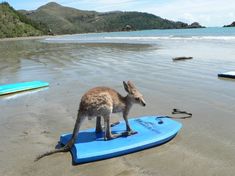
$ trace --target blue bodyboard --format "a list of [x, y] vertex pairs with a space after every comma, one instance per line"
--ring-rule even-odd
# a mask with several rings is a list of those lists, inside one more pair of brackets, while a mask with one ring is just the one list
[[[122, 155], [139, 151], [148, 148], [160, 145], [170, 140], [178, 133], [182, 126], [182, 124], [176, 121], [163, 116], [144, 116], [142, 117], [129, 119], [129, 123], [132, 129], [139, 133], [129, 136], [125, 137], [121, 137], [114, 139], [106, 141], [104, 139], [104, 133], [96, 133], [94, 128], [86, 130], [79, 132], [78, 138], [75, 143], [71, 150], [72, 157], [73, 159], [73, 163], [78, 164], [100, 160], [114, 157]], [[122, 121], [117, 125], [112, 128], [112, 134], [121, 133], [125, 131], [126, 126], [124, 121]], [[68, 142], [71, 137], [71, 133], [61, 135], [60, 142], [64, 145]]]
[[12, 84], [2, 85], [0, 87], [0, 95], [3, 95], [13, 93], [29, 90], [45, 87], [49, 86], [49, 83], [41, 81], [33, 81], [31, 82], [25, 82]]
[[219, 77], [230, 78], [231, 78], [235, 79], [235, 71], [231, 71], [227, 72], [218, 74]]

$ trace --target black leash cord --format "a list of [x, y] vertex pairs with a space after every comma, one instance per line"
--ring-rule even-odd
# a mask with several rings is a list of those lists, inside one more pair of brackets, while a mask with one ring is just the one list
[[178, 117], [174, 117], [168, 116], [171, 118], [178, 119], [182, 119], [191, 118], [192, 117], [192, 113], [186, 112], [188, 111], [182, 111], [178, 109], [173, 109], [172, 114], [185, 114], [188, 116]]
[[[191, 118], [192, 117], [192, 113], [190, 113], [186, 111], [182, 111], [178, 109], [173, 109], [172, 114], [185, 114], [188, 116], [179, 117], [167, 116], [163, 116], [155, 117], [157, 118], [155, 119], [160, 121], [157, 123], [161, 124], [164, 122], [160, 119], [162, 118], [166, 118], [177, 119], [182, 119]], [[111, 126], [112, 127], [113, 127], [119, 124], [121, 122], [117, 121], [119, 122], [112, 123]]]

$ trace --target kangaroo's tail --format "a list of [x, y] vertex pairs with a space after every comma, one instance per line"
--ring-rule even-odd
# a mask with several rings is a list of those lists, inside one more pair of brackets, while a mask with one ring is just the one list
[[37, 161], [46, 156], [48, 156], [56, 153], [63, 152], [67, 152], [72, 148], [67, 145], [65, 145], [65, 146], [59, 149], [52, 150], [44, 153], [36, 157], [37, 158], [33, 161]]
[[34, 161], [37, 161], [42, 158], [46, 156], [48, 156], [56, 153], [63, 152], [68, 152], [71, 148], [75, 142], [78, 136], [79, 131], [81, 124], [85, 117], [86, 116], [82, 115], [79, 111], [77, 117], [77, 118], [74, 128], [73, 132], [72, 137], [68, 143], [63, 147], [59, 149], [52, 150], [42, 154], [37, 157], [36, 158]]

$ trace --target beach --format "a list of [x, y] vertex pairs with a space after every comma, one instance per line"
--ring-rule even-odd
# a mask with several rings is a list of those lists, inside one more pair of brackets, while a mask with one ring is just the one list
[[[132, 176], [136, 175], [157, 176], [196, 176], [200, 175], [213, 176], [230, 176], [235, 174], [235, 130], [234, 126], [235, 100], [234, 90], [235, 86], [235, 81], [231, 79], [221, 79], [217, 77], [217, 73], [235, 70], [235, 32], [219, 32], [214, 29], [209, 34], [202, 31], [208, 29], [198, 29], [199, 31], [191, 30], [173, 31], [167, 32], [159, 30], [153, 31], [94, 34], [74, 35], [26, 40], [20, 40], [0, 41], [0, 85], [11, 83], [38, 80], [47, 81], [51, 85], [47, 88], [0, 97], [0, 138], [1, 142], [0, 151], [0, 176], [39, 175], [87, 175]], [[107, 86], [115, 89], [123, 95], [127, 95], [121, 82], [125, 80], [132, 80], [144, 96], [147, 106], [134, 105], [130, 113], [130, 118], [146, 115], [171, 115], [172, 108], [177, 108], [191, 112], [194, 116], [190, 119], [179, 120], [184, 126], [174, 139], [160, 146], [134, 153], [110, 159], [79, 165], [73, 165], [70, 152], [55, 154], [34, 162], [35, 156], [55, 148], [62, 133], [72, 132], [76, 118], [80, 99], [85, 92], [94, 86]], [[95, 120], [86, 120], [81, 128], [85, 129], [95, 127]], [[193, 56], [192, 60], [173, 62], [172, 58], [181, 56]], [[121, 114], [113, 114], [112, 122], [122, 120]]]

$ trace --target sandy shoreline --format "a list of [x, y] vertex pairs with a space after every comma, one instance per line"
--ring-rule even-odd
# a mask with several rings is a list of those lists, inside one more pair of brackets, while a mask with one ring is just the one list
[[[18, 40], [14, 42], [2, 42], [0, 46], [0, 84], [25, 81], [42, 80], [49, 82], [50, 87], [41, 91], [0, 97], [0, 176], [53, 176], [57, 175], [68, 176], [78, 175], [107, 176], [194, 176], [202, 175], [211, 176], [232, 176], [235, 172], [235, 145], [234, 112], [235, 106], [234, 81], [217, 79], [218, 68], [233, 70], [235, 64], [234, 57], [234, 44], [225, 44], [194, 41], [173, 42], [165, 43], [164, 48], [159, 49], [142, 45], [108, 44], [82, 45], [45, 43], [32, 40]], [[131, 111], [130, 117], [135, 117], [143, 115], [169, 115], [173, 108], [177, 108], [191, 112], [193, 115], [192, 119], [181, 120], [183, 127], [179, 134], [171, 141], [161, 146], [119, 157], [76, 166], [72, 165], [72, 159], [70, 153], [55, 154], [34, 162], [35, 157], [44, 152], [55, 148], [61, 134], [72, 131], [80, 99], [84, 92], [95, 86], [107, 86], [118, 90], [122, 95], [126, 95], [121, 82], [128, 79], [133, 80], [145, 98], [147, 106], [143, 107], [135, 105]], [[186, 62], [173, 63], [171, 58], [178, 54], [191, 55], [196, 59]], [[82, 125], [82, 129], [90, 128], [95, 126], [95, 121], [87, 121]], [[121, 114], [112, 116], [113, 123], [122, 119]]]
[[53, 37], [55, 36], [48, 35], [44, 35], [42, 36], [35, 36], [21, 37], [7, 38], [0, 38], [0, 41], [12, 41], [27, 40], [42, 39], [44, 39], [49, 37]]
[[[81, 35], [85, 34], [83, 35], [88, 34], [95, 34], [93, 33], [79, 33], [75, 34], [66, 34], [54, 35], [50, 35], [34, 36], [19, 37], [7, 38], [0, 38], [0, 41], [12, 41], [27, 40], [32, 40], [41, 39], [50, 38], [54, 38], [66, 36], [79, 35], [79, 34]], [[103, 32], [106, 33], [108, 32]]]
[[[139, 152], [111, 159], [79, 165], [72, 165], [72, 158], [70, 153], [62, 153], [49, 156], [42, 159], [36, 162], [33, 161], [37, 155], [49, 150], [53, 149], [56, 145], [60, 135], [64, 133], [72, 131], [75, 120], [78, 102], [67, 106], [70, 102], [69, 98], [59, 98], [55, 101], [48, 103], [48, 99], [45, 97], [50, 96], [52, 89], [50, 90], [42, 91], [31, 95], [27, 95], [11, 100], [3, 100], [1, 103], [1, 107], [5, 109], [2, 113], [6, 115], [4, 119], [1, 119], [1, 123], [0, 136], [2, 144], [0, 147], [0, 165], [1, 169], [0, 174], [4, 176], [29, 175], [43, 175], [47, 176], [58, 175], [92, 175], [96, 176], [103, 175], [122, 175], [126, 176], [143, 175], [158, 175], [159, 170], [154, 171], [155, 165], [164, 166], [167, 161], [165, 155], [170, 155], [175, 152], [177, 145], [180, 149], [180, 146], [182, 135], [180, 134], [170, 142], [162, 146]], [[94, 127], [96, 121], [85, 121], [81, 129], [84, 129]], [[122, 120], [121, 115], [115, 115], [112, 121]], [[55, 94], [64, 94], [64, 90], [60, 91]], [[10, 112], [9, 107], [14, 108], [14, 112]], [[136, 111], [133, 115], [140, 115], [140, 112]], [[138, 106], [135, 108], [142, 110]], [[148, 163], [148, 167], [143, 165]], [[142, 162], [143, 166], [138, 165]], [[139, 157], [142, 160], [139, 162]], [[36, 102], [35, 99], [40, 101]], [[63, 103], [59, 103], [61, 100]]]
[[[135, 153], [123, 156], [96, 162], [79, 165], [73, 165], [70, 153], [61, 153], [52, 155], [44, 158], [34, 163], [35, 157], [40, 154], [52, 149], [56, 146], [61, 134], [72, 131], [81, 94], [66, 94], [66, 90], [59, 86], [52, 86], [50, 89], [16, 98], [1, 101], [0, 105], [3, 110], [0, 112], [5, 115], [1, 119], [0, 139], [1, 137], [0, 156], [0, 166], [1, 168], [0, 175], [7, 176], [32, 176], [30, 175], [39, 176], [43, 175], [47, 176], [60, 175], [91, 175], [96, 176], [105, 175], [120, 176], [118, 175], [129, 176], [156, 176], [154, 175], [165, 176], [171, 175], [175, 176], [182, 175], [196, 176], [201, 174], [212, 175], [216, 172], [219, 175], [224, 175], [229, 176], [233, 174], [232, 166], [230, 162], [233, 156], [228, 152], [223, 151], [224, 147], [233, 151], [233, 147], [225, 141], [216, 142], [218, 155], [214, 155], [210, 145], [199, 143], [215, 142], [216, 138], [212, 135], [202, 137], [197, 128], [206, 122], [200, 122], [200, 118], [204, 113], [199, 113], [191, 107], [193, 118], [183, 121], [183, 128], [177, 136], [169, 142], [163, 145]], [[131, 112], [130, 117], [138, 116], [150, 112], [154, 113], [154, 106], [148, 108], [148, 112], [143, 112], [143, 108], [136, 106]], [[83, 124], [82, 129], [94, 127], [96, 121], [87, 121]], [[114, 115], [112, 121], [122, 120], [121, 115]], [[158, 107], [161, 108], [164, 114], [168, 111], [167, 106], [163, 105]], [[227, 157], [226, 161], [217, 157]], [[58, 98], [54, 100], [50, 100], [54, 96]], [[55, 89], [56, 93], [51, 97]], [[60, 96], [58, 95], [65, 95], [68, 97]], [[151, 101], [148, 97], [146, 101]], [[192, 124], [198, 123], [197, 126]]]

